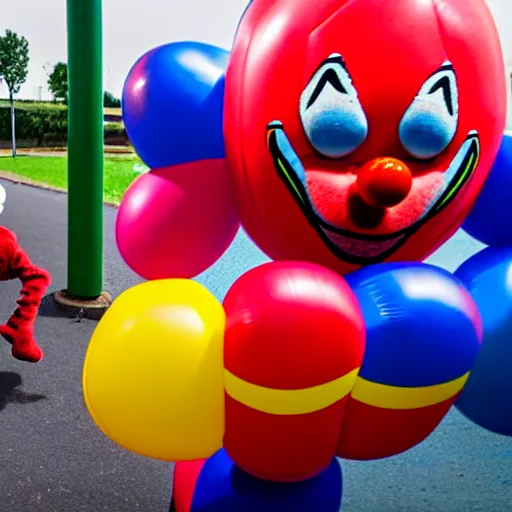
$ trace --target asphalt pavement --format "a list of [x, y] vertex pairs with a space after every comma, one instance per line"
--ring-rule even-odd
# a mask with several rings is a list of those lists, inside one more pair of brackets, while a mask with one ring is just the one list
[[[18, 362], [11, 357], [8, 344], [0, 343], [0, 512], [137, 512], [167, 512], [171, 489], [171, 465], [140, 457], [120, 449], [97, 429], [85, 409], [81, 391], [81, 373], [86, 346], [96, 323], [89, 320], [76, 321], [57, 316], [50, 301], [45, 301], [36, 329], [38, 339], [45, 352], [45, 359], [36, 365]], [[428, 440], [406, 454], [380, 462], [344, 463], [345, 492], [343, 511], [350, 512], [510, 512], [512, 508], [512, 440], [488, 433], [470, 423], [454, 410]], [[53, 276], [52, 291], [66, 287], [66, 195], [2, 181], [7, 191], [7, 203], [0, 222], [17, 232], [20, 241], [35, 263], [47, 268]], [[237, 276], [266, 259], [242, 233], [219, 263], [199, 278], [220, 300]], [[114, 238], [115, 209], [105, 206], [105, 288], [115, 296], [141, 280], [125, 266], [118, 253]], [[469, 237], [459, 234], [430, 260], [451, 270], [479, 248]], [[12, 312], [19, 289], [19, 282], [1, 283], [0, 306], [0, 323]]]

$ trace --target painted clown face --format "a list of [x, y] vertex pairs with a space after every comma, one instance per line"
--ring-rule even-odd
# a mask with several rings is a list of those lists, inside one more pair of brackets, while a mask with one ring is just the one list
[[423, 260], [457, 230], [478, 195], [497, 152], [504, 128], [506, 95], [503, 58], [493, 20], [483, 0], [273, 0], [254, 0], [243, 18], [237, 34], [226, 82], [225, 131], [228, 159], [234, 179], [243, 226], [260, 247], [273, 259], [297, 259], [319, 263], [344, 273], [364, 265], [390, 260]]

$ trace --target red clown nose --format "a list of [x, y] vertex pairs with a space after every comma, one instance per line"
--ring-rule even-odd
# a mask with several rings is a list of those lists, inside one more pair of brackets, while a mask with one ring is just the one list
[[385, 157], [375, 159], [365, 164], [360, 171], [357, 178], [357, 190], [364, 201], [373, 206], [385, 208], [389, 208], [398, 205], [406, 198], [410, 191], [412, 186], [412, 176], [411, 172], [406, 164], [398, 159]]

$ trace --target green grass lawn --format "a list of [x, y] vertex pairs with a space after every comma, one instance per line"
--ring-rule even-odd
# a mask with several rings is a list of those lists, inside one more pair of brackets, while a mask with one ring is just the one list
[[[67, 189], [67, 157], [44, 157], [18, 156], [17, 158], [5, 157], [0, 157], [0, 171], [5, 171], [27, 179], [33, 182], [47, 185], [61, 189]], [[115, 204], [119, 204], [123, 194], [135, 178], [140, 174], [141, 164], [140, 160], [134, 155], [117, 155], [113, 156], [107, 155], [105, 159], [104, 174], [104, 199]]]

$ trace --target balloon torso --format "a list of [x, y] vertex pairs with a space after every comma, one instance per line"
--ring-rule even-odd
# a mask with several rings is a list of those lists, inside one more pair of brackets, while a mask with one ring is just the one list
[[447, 0], [352, 0], [254, 0], [240, 23], [227, 73], [224, 130], [228, 162], [233, 177], [242, 224], [259, 247], [274, 259], [298, 259], [322, 264], [343, 274], [369, 264], [387, 261], [420, 261], [429, 255], [456, 231], [474, 203], [496, 155], [505, 124], [506, 104], [504, 65], [496, 28], [484, 0]]

